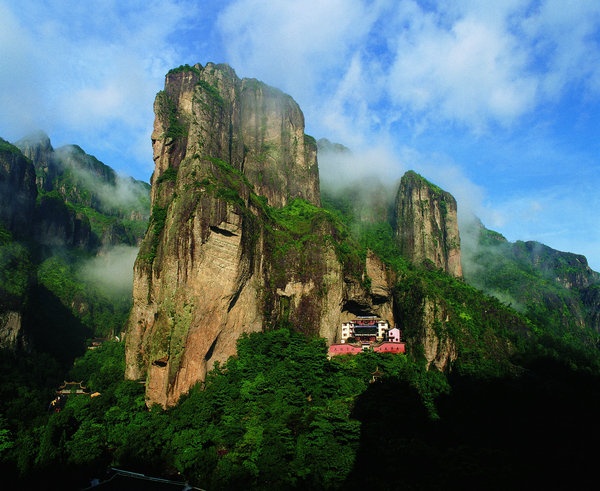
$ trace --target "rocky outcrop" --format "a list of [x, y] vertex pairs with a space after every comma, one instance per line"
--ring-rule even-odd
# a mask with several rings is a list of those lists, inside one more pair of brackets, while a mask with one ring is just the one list
[[458, 352], [455, 342], [448, 334], [444, 326], [449, 320], [449, 314], [445, 311], [444, 307], [433, 299], [425, 298], [420, 334], [415, 340], [422, 344], [424, 349], [423, 351], [428, 367], [443, 371], [447, 370], [458, 356]]
[[462, 271], [460, 249], [460, 239], [458, 226], [456, 201], [452, 195], [435, 186], [413, 171], [408, 171], [401, 180], [396, 199], [395, 209], [396, 213], [396, 239], [402, 255], [419, 264], [429, 261], [436, 267], [456, 277], [462, 277]]
[[27, 341], [24, 335], [22, 313], [18, 311], [4, 311], [0, 308], [0, 348], [13, 351], [19, 349], [27, 349]]
[[586, 316], [585, 320], [587, 325], [596, 331], [600, 333], [600, 284], [595, 284], [582, 290], [582, 301], [585, 307]]
[[36, 169], [36, 183], [39, 189], [45, 191], [49, 191], [53, 189], [53, 184], [59, 173], [59, 170], [53, 158], [54, 153], [54, 149], [51, 144], [50, 138], [44, 132], [36, 132], [16, 142], [15, 145], [21, 150], [23, 154], [33, 162]]
[[46, 246], [61, 246], [76, 247], [84, 249], [89, 248], [97, 244], [92, 235], [91, 225], [88, 218], [85, 214], [75, 211], [66, 204], [60, 196], [51, 193], [40, 197], [40, 205], [36, 208], [35, 219], [35, 237], [38, 242]]
[[179, 68], [166, 75], [165, 90], [157, 95], [155, 106], [156, 118], [152, 137], [155, 165], [152, 181], [152, 218], [134, 269], [134, 302], [126, 332], [126, 376], [131, 379], [146, 379], [147, 404], [173, 405], [192, 385], [202, 381], [214, 364], [235, 354], [236, 341], [241, 334], [285, 325], [335, 341], [342, 322], [364, 312], [387, 316], [392, 314], [390, 273], [372, 256], [365, 265], [344, 261], [336, 247], [338, 231], [318, 205], [320, 201], [315, 141], [304, 133], [304, 120], [298, 105], [288, 96], [253, 79], [239, 80], [230, 66], [210, 64]]
[[314, 204], [320, 204], [316, 140], [304, 134], [304, 115], [291, 97], [254, 79], [239, 79], [231, 67], [209, 63], [204, 68], [200, 65], [180, 67], [166, 75], [165, 89], [157, 95], [154, 108], [156, 116], [152, 138], [155, 164], [152, 185], [156, 184], [177, 170], [185, 158], [208, 157], [225, 162], [245, 176], [256, 194], [266, 197], [270, 206], [283, 206], [293, 198], [302, 198]]

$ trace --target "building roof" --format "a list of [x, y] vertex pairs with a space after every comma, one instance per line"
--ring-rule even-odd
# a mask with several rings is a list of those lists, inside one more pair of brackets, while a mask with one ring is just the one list
[[345, 343], [338, 343], [330, 345], [328, 349], [328, 353], [330, 356], [348, 354], [356, 354], [362, 351], [361, 347]]
[[377, 352], [405, 353], [405, 343], [399, 342], [384, 342], [379, 345], [373, 347], [373, 350]]
[[57, 388], [57, 394], [68, 394], [75, 393], [80, 394], [89, 392], [86, 386], [84, 386], [82, 381], [78, 382], [74, 381], [65, 381], [62, 385]]
[[[401, 354], [406, 352], [406, 345], [402, 342], [387, 342], [387, 341], [380, 344], [370, 343], [364, 346], [370, 346], [375, 352], [392, 353], [399, 353]], [[347, 343], [334, 343], [329, 346], [328, 353], [331, 356], [347, 354], [357, 354], [363, 351], [363, 347]]]

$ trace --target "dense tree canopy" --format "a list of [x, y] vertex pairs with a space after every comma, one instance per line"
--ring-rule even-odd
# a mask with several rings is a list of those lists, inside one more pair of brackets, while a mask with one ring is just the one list
[[[187, 481], [204, 489], [472, 489], [525, 489], [517, 479], [536, 479], [541, 483], [581, 483], [592, 477], [593, 455], [571, 445], [572, 438], [584, 429], [589, 440], [600, 437], [596, 416], [600, 406], [599, 375], [577, 371], [543, 357], [527, 366], [527, 375], [484, 380], [427, 370], [407, 356], [371, 352], [328, 359], [324, 341], [284, 329], [244, 336], [238, 342], [238, 355], [212, 371], [203, 386], [194, 387], [175, 407], [165, 410], [159, 407], [145, 408], [143, 384], [123, 380], [124, 362], [123, 344], [111, 341], [77, 360], [69, 375], [73, 380], [83, 380], [90, 393], [70, 396], [61, 411], [40, 413], [20, 428], [14, 411], [26, 394], [4, 403], [0, 431], [0, 454], [6, 472], [43, 488], [49, 478], [59, 478], [81, 488], [93, 477], [102, 476], [108, 465]], [[569, 472], [558, 476], [552, 473], [559, 464]]]

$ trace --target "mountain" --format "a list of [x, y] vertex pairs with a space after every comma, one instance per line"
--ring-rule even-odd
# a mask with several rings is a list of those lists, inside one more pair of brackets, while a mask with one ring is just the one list
[[561, 252], [535, 241], [525, 241], [508, 242], [502, 235], [487, 229], [479, 220], [474, 220], [465, 232], [470, 237], [463, 255], [464, 275], [466, 280], [478, 288], [504, 301], [546, 330], [560, 336], [566, 336], [568, 332], [578, 337], [588, 338], [590, 343], [595, 344], [594, 336], [600, 333], [599, 310], [600, 274], [590, 268], [584, 256], [567, 252]]
[[[194, 385], [203, 381], [212, 367], [236, 353], [236, 342], [243, 333], [258, 332], [284, 326], [323, 338], [329, 343], [339, 340], [339, 325], [359, 315], [376, 315], [402, 328], [414, 355], [438, 370], [472, 370], [476, 363], [491, 354], [484, 347], [496, 346], [493, 356], [501, 370], [510, 370], [516, 342], [505, 337], [532, 331], [526, 320], [505, 306], [461, 282], [460, 240], [455, 198], [412, 171], [402, 177], [394, 203], [382, 204], [389, 212], [378, 219], [372, 212], [359, 216], [353, 225], [339, 211], [353, 206], [336, 206], [364, 195], [364, 185], [327, 200], [322, 208], [315, 139], [304, 134], [304, 120], [300, 109], [290, 97], [253, 79], [239, 79], [228, 65], [206, 64], [176, 68], [167, 74], [164, 89], [156, 96], [153, 141], [155, 169], [152, 179], [152, 216], [135, 265], [133, 306], [126, 331], [126, 377], [146, 381], [147, 404], [173, 405]], [[379, 227], [377, 234], [363, 232]]]
[[[0, 468], [6, 481], [17, 480], [23, 489], [87, 488], [92, 478], [110, 478], [115, 469], [178, 481], [205, 489], [530, 489], [532, 481], [541, 487], [589, 489], [596, 485], [595, 454], [588, 449], [598, 438], [597, 414], [600, 409], [599, 276], [580, 255], [557, 251], [537, 242], [510, 242], [476, 220], [459, 231], [455, 198], [428, 179], [410, 170], [394, 184], [366, 178], [343, 185], [319, 180], [319, 159], [332, 152], [348, 156], [349, 148], [305, 135], [302, 113], [292, 98], [254, 79], [239, 79], [229, 66], [209, 64], [172, 69], [156, 99], [153, 144], [156, 165], [151, 186], [122, 177], [74, 144], [54, 150], [46, 134], [32, 135], [14, 144], [0, 141]], [[339, 340], [341, 322], [363, 315], [382, 317], [401, 329], [406, 355], [367, 351], [356, 356], [328, 356], [327, 344]], [[69, 386], [67, 379], [83, 390], [58, 400], [56, 388]], [[99, 346], [87, 346], [91, 336], [105, 338]]]
[[0, 345], [4, 348], [47, 351], [66, 364], [85, 348], [85, 339], [94, 336], [105, 336], [111, 332], [119, 333], [131, 302], [131, 275], [119, 272], [111, 271], [116, 261], [129, 261], [130, 268], [147, 225], [149, 214], [150, 184], [119, 176], [110, 168], [74, 144], [54, 149], [47, 135], [38, 132], [12, 144], [0, 141], [0, 331]]
[[66, 145], [55, 150], [44, 133], [36, 133], [14, 143], [34, 165], [40, 204], [37, 208], [36, 227], [36, 239], [45, 245], [76, 245], [91, 250], [118, 244], [138, 245], [149, 216], [149, 198], [150, 186], [146, 183], [127, 177], [117, 175], [113, 169], [87, 154], [78, 145]]

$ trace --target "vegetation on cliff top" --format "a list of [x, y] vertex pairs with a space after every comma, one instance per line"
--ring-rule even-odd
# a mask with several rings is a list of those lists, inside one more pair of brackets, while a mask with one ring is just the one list
[[1, 138], [0, 139], [0, 152], [6, 152], [17, 155], [21, 154], [21, 152], [18, 147], [17, 147], [9, 142]]

